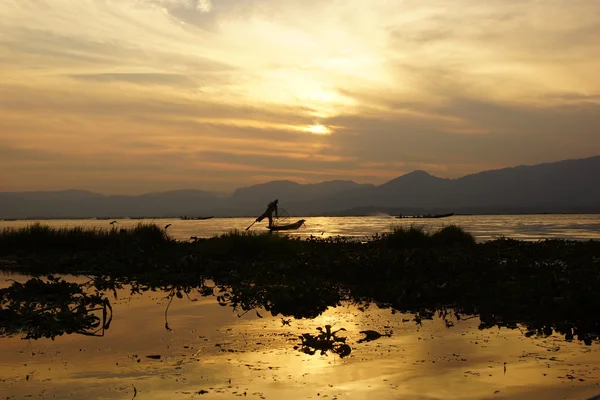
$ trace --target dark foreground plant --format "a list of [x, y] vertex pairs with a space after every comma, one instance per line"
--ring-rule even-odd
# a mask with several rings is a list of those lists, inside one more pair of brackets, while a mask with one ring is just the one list
[[221, 305], [231, 307], [239, 313], [262, 309], [272, 314], [300, 318], [314, 318], [329, 308], [349, 301], [361, 305], [373, 303], [380, 307], [413, 314], [416, 324], [437, 314], [447, 320], [447, 325], [469, 316], [479, 316], [482, 329], [495, 326], [521, 329], [528, 335], [544, 335], [559, 331], [568, 340], [578, 339], [588, 343], [598, 339], [600, 330], [600, 298], [596, 295], [600, 282], [600, 241], [579, 242], [559, 240], [528, 242], [504, 239], [475, 244], [470, 235], [456, 227], [448, 227], [430, 234], [414, 229], [374, 237], [363, 243], [344, 237], [295, 239], [284, 236], [231, 233], [220, 237], [189, 242], [165, 242], [161, 245], [110, 246], [80, 253], [39, 251], [33, 258], [4, 249], [4, 256], [10, 259], [9, 267], [24, 272], [87, 274], [95, 277], [94, 285], [100, 293], [130, 284], [132, 291], [163, 290], [173, 298], [184, 298], [194, 292], [207, 296], [214, 296]]
[[172, 242], [165, 230], [154, 224], [139, 224], [133, 228], [121, 229], [114, 227], [108, 229], [89, 227], [74, 227], [54, 228], [39, 223], [35, 223], [23, 228], [3, 228], [0, 232], [0, 254], [16, 254], [30, 252], [38, 253], [55, 252], [70, 252], [96, 250], [107, 250], [118, 247], [134, 245], [148, 247], [165, 245]]
[[299, 350], [305, 354], [314, 355], [318, 351], [322, 355], [327, 355], [327, 352], [331, 352], [338, 355], [343, 358], [351, 354], [351, 347], [346, 342], [346, 338], [338, 336], [338, 332], [347, 330], [345, 328], [341, 328], [335, 331], [331, 331], [331, 325], [325, 325], [325, 329], [318, 327], [319, 334], [316, 335], [305, 333], [299, 336], [301, 343], [299, 346], [294, 346], [294, 349]]
[[43, 337], [53, 339], [57, 336], [74, 333], [93, 336], [102, 336], [105, 330], [109, 328], [112, 318], [112, 308], [107, 298], [98, 292], [89, 294], [83, 289], [87, 284], [82, 285], [68, 282], [57, 277], [49, 276], [46, 281], [36, 278], [31, 279], [23, 284], [16, 282], [9, 287], [0, 290], [0, 336], [10, 336], [16, 334], [23, 334], [25, 339], [37, 339]]
[[449, 246], [471, 246], [476, 244], [474, 236], [464, 230], [460, 227], [455, 225], [446, 226], [438, 230], [429, 232], [425, 231], [422, 226], [415, 226], [411, 225], [410, 227], [401, 226], [393, 228], [391, 232], [382, 236], [380, 240], [387, 243], [390, 247], [401, 248], [430, 247]]

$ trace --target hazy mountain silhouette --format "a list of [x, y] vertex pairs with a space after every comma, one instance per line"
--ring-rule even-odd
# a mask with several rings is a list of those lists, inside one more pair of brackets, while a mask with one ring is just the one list
[[[221, 199], [217, 196], [209, 192], [198, 190], [177, 190], [158, 193], [152, 193], [136, 196], [106, 196], [89, 192], [76, 191], [42, 192], [0, 193], [0, 218], [27, 218], [46, 217], [50, 218], [125, 217], [179, 216], [201, 214], [204, 210], [217, 208]], [[68, 195], [73, 192], [73, 196]]]
[[242, 188], [235, 190], [230, 200], [231, 205], [235, 207], [262, 207], [274, 199], [278, 199], [281, 204], [287, 204], [307, 202], [316, 200], [324, 197], [351, 190], [364, 189], [373, 189], [376, 185], [366, 184], [358, 184], [352, 181], [335, 180], [312, 184], [301, 184], [290, 181], [274, 181]]
[[329, 213], [340, 214], [340, 210], [349, 210], [341, 213], [355, 214], [357, 208], [368, 206], [373, 210], [395, 213], [430, 212], [495, 213], [510, 212], [600, 212], [600, 187], [597, 183], [600, 172], [600, 156], [590, 158], [486, 171], [456, 179], [437, 178], [423, 171], [415, 171], [392, 180], [368, 192], [339, 193], [320, 202], [319, 206]]
[[428, 212], [487, 213], [540, 212], [600, 212], [600, 156], [590, 158], [487, 171], [469, 175], [456, 179], [446, 179], [433, 176], [424, 171], [414, 171], [378, 186], [345, 181], [332, 181], [315, 184], [301, 184], [289, 181], [274, 181], [237, 189], [231, 196], [223, 196], [200, 190], [180, 190], [134, 196], [106, 196], [86, 191], [74, 190], [47, 192], [0, 193], [0, 218], [14, 218], [119, 217], [220, 216], [259, 215], [269, 201], [278, 198], [281, 206], [296, 215], [361, 215], [381, 212], [406, 214]]

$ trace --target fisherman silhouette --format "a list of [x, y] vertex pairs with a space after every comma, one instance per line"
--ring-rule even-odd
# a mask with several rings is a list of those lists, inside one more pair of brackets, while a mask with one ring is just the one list
[[261, 222], [264, 218], [268, 218], [269, 222], [269, 227], [273, 227], [273, 214], [274, 212], [277, 219], [278, 217], [278, 199], [275, 199], [275, 200], [269, 203], [265, 212], [260, 216], [256, 219], [256, 222]]

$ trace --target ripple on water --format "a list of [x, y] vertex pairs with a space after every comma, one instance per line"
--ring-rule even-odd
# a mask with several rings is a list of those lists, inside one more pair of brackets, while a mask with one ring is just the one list
[[[454, 216], [447, 218], [423, 220], [399, 219], [389, 215], [361, 217], [290, 217], [291, 222], [301, 218], [306, 219], [306, 225], [297, 231], [287, 233], [295, 236], [306, 237], [311, 235], [327, 237], [340, 235], [362, 237], [390, 231], [394, 226], [422, 226], [427, 230], [438, 229], [446, 225], [455, 224], [470, 232], [480, 241], [503, 237], [508, 237], [525, 240], [535, 240], [551, 238], [559, 238], [583, 240], [600, 238], [600, 214], [541, 214], [539, 215], [476, 215]], [[177, 219], [146, 219], [142, 220], [118, 219], [118, 227], [132, 227], [140, 223], [155, 223], [162, 227], [171, 224], [167, 230], [177, 240], [187, 240], [191, 237], [211, 237], [236, 229], [243, 231], [253, 222], [255, 218], [215, 218], [208, 220], [184, 220]], [[85, 219], [83, 220], [46, 220], [38, 222], [56, 227], [73, 227], [78, 226], [101, 227], [110, 227], [108, 220]], [[0, 221], [0, 229], [4, 227], [23, 227], [35, 222], [19, 220], [20, 221]], [[266, 232], [266, 223], [254, 224], [253, 231]]]
[[[528, 338], [517, 330], [499, 329], [478, 330], [478, 318], [455, 322], [451, 329], [438, 317], [417, 326], [411, 315], [395, 313], [372, 306], [362, 311], [350, 304], [330, 309], [315, 319], [291, 320], [273, 317], [268, 312], [248, 313], [239, 318], [230, 308], [218, 306], [212, 298], [174, 299], [167, 314], [171, 331], [164, 329], [166, 293], [153, 292], [132, 296], [122, 289], [113, 301], [114, 319], [109, 330], [100, 338], [66, 334], [53, 340], [24, 341], [16, 337], [0, 339], [0, 385], [2, 395], [19, 399], [29, 396], [45, 398], [132, 398], [135, 390], [138, 399], [190, 399], [199, 397], [223, 399], [234, 397], [303, 399], [307, 398], [352, 399], [376, 398], [461, 399], [514, 398], [518, 399], [587, 398], [600, 393], [600, 369], [598, 347], [566, 342], [560, 337], [552, 336], [544, 339]], [[318, 333], [317, 328], [328, 324], [337, 329], [342, 327], [353, 352], [348, 357], [308, 355], [294, 349], [302, 333]], [[370, 342], [357, 343], [365, 336], [359, 332], [367, 329], [393, 333]]]

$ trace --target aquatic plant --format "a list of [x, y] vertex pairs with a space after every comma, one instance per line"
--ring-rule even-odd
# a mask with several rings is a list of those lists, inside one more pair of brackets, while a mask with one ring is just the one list
[[394, 247], [419, 247], [429, 243], [430, 235], [426, 232], [422, 226], [417, 226], [411, 225], [410, 227], [400, 226], [393, 228], [392, 232], [388, 233], [383, 236], [383, 240], [386, 241], [389, 246]]
[[95, 250], [107, 250], [115, 247], [136, 245], [146, 247], [169, 244], [173, 241], [168, 235], [165, 230], [154, 224], [139, 224], [132, 228], [118, 228], [112, 225], [110, 229], [87, 227], [67, 227], [57, 228], [35, 223], [21, 228], [3, 228], [0, 232], [0, 253], [41, 252], [61, 252]]
[[233, 230], [229, 232], [212, 238], [203, 239], [199, 239], [194, 242], [196, 251], [208, 256], [234, 256], [238, 255], [245, 256], [253, 255], [268, 252], [277, 254], [295, 252], [301, 249], [301, 239], [288, 236], [270, 233], [259, 233], [248, 231]]
[[319, 350], [320, 355], [326, 355], [329, 351], [338, 355], [343, 358], [351, 354], [351, 347], [346, 342], [346, 337], [338, 337], [338, 332], [347, 330], [345, 328], [341, 328], [335, 331], [331, 331], [331, 325], [325, 325], [325, 329], [318, 327], [319, 334], [313, 335], [309, 333], [305, 333], [299, 336], [301, 343], [299, 346], [295, 346], [294, 348], [306, 354], [313, 355]]
[[[81, 239], [83, 244], [71, 246], [79, 236], [50, 233], [39, 227], [17, 234], [4, 231], [0, 233], [0, 267], [26, 273], [44, 274], [57, 273], [85, 274], [95, 278], [92, 283], [101, 294], [128, 285], [134, 293], [157, 289], [169, 294], [170, 299], [186, 298], [193, 293], [214, 297], [221, 305], [230, 307], [240, 314], [254, 310], [265, 310], [275, 316], [302, 318], [314, 318], [330, 307], [349, 302], [360, 305], [369, 304], [413, 314], [415, 324], [440, 313], [456, 317], [479, 316], [482, 330], [494, 326], [521, 329], [526, 335], [543, 335], [560, 331], [568, 341], [578, 339], [588, 344], [599, 338], [600, 320], [595, 311], [600, 305], [596, 291], [600, 284], [600, 242], [551, 240], [530, 243], [505, 238], [476, 244], [470, 235], [459, 228], [450, 226], [430, 233], [412, 227], [362, 241], [341, 237], [313, 237], [303, 240], [277, 235], [237, 232], [192, 242], [175, 242], [162, 235], [165, 231], [157, 227], [148, 229], [150, 239], [142, 240], [140, 232], [125, 241], [118, 241], [119, 233], [99, 233], [100, 239]], [[6, 295], [1, 312], [16, 305], [10, 299], [17, 291]], [[46, 236], [57, 245], [35, 242]], [[447, 326], [453, 325], [448, 316]]]
[[430, 235], [431, 243], [435, 246], [439, 245], [444, 246], [473, 246], [476, 242], [475, 237], [471, 234], [465, 231], [461, 227], [454, 225], [448, 225], [434, 232]]
[[53, 276], [48, 276], [46, 281], [34, 277], [23, 284], [15, 282], [8, 288], [0, 289], [0, 336], [10, 336], [16, 334], [24, 334], [24, 339], [37, 339], [43, 337], [53, 339], [57, 336], [74, 333], [92, 336], [102, 336], [105, 330], [109, 328], [112, 318], [112, 308], [107, 298], [97, 292], [88, 293], [83, 289], [86, 285], [72, 283]]
[[410, 227], [400, 226], [393, 228], [392, 232], [383, 235], [380, 239], [386, 242], [389, 246], [398, 248], [402, 247], [409, 248], [428, 246], [471, 246], [475, 244], [475, 240], [474, 236], [464, 230], [460, 227], [455, 225], [450, 225], [434, 231], [425, 231], [423, 227], [411, 225]]

